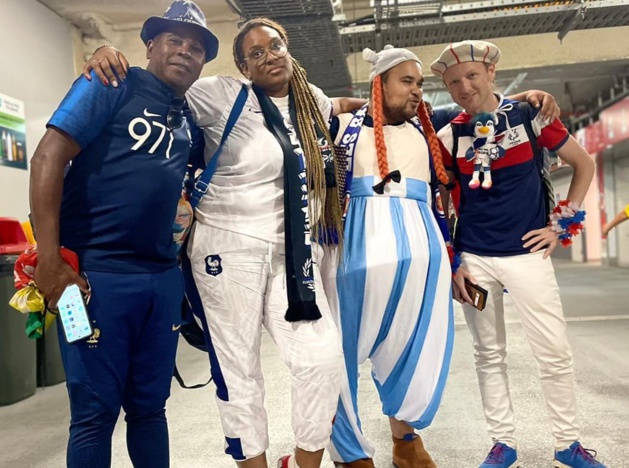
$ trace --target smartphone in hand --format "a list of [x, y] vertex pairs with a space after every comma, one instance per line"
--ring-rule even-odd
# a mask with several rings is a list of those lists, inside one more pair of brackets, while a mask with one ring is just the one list
[[93, 334], [92, 328], [87, 311], [86, 305], [80, 288], [75, 284], [68, 286], [64, 291], [57, 304], [59, 317], [66, 339], [67, 343], [73, 343], [89, 337]]
[[465, 277], [465, 288], [472, 301], [472, 305], [481, 312], [485, 308], [488, 294], [488, 291], [476, 284], [474, 284]]

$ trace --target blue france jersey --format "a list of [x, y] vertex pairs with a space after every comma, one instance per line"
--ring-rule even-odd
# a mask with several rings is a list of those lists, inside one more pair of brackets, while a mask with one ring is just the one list
[[153, 74], [140, 68], [131, 68], [126, 79], [119, 88], [105, 87], [95, 78], [90, 82], [82, 77], [78, 78], [48, 123], [71, 136], [81, 146], [81, 151], [73, 160], [65, 177], [60, 222], [60, 244], [79, 254], [81, 269], [108, 272], [149, 273], [160, 272], [176, 265], [176, 255], [171, 232], [190, 151], [190, 130], [185, 120], [181, 127], [173, 131], [167, 129], [167, 115], [174, 96], [171, 90]]
[[[522, 237], [532, 230], [544, 228], [547, 223], [545, 208], [545, 190], [528, 135], [515, 101], [501, 97], [498, 114], [499, 122], [496, 127], [496, 134], [501, 137], [499, 144], [505, 149], [505, 155], [491, 163], [492, 187], [488, 189], [468, 187], [474, 172], [474, 161], [466, 159], [466, 151], [473, 145], [474, 129], [469, 123], [472, 117], [464, 111], [439, 132], [445, 169], [453, 171], [458, 180], [461, 192], [458, 210], [459, 217], [455, 238], [455, 245], [460, 251], [485, 256], [509, 256], [529, 253], [531, 249], [523, 247]], [[531, 128], [537, 139], [537, 146], [557, 152], [569, 139], [569, 133], [558, 118], [551, 124], [537, 117], [539, 110], [530, 109], [529, 116]], [[459, 127], [458, 142], [454, 142], [453, 124]]]

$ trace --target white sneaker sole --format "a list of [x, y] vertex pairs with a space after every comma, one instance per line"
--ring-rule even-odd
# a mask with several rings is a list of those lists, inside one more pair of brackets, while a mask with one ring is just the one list
[[574, 468], [572, 467], [564, 464], [556, 460], [553, 460], [553, 466], [556, 468]]
[[[512, 464], [505, 468], [521, 468], [520, 462], [517, 458]], [[569, 466], [568, 468], [570, 468]]]

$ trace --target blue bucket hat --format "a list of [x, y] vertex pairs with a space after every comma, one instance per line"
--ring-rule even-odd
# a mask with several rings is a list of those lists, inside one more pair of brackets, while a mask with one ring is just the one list
[[175, 0], [162, 17], [153, 16], [148, 18], [144, 24], [140, 36], [145, 44], [167, 30], [172, 25], [178, 23], [188, 24], [197, 28], [203, 34], [203, 43], [205, 50], [205, 59], [206, 63], [214, 59], [217, 55], [219, 42], [216, 36], [207, 28], [205, 16], [201, 10], [194, 2], [187, 0]]

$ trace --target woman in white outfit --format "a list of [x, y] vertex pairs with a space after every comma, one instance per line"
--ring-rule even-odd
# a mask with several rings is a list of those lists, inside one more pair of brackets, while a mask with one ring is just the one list
[[[328, 444], [336, 408], [343, 362], [340, 341], [321, 283], [316, 258], [317, 250], [309, 240], [341, 225], [341, 214], [334, 182], [337, 173], [326, 124], [334, 109], [331, 101], [316, 87], [307, 83], [304, 72], [288, 53], [286, 33], [282, 27], [268, 20], [260, 19], [247, 22], [234, 40], [234, 60], [247, 79], [248, 97], [241, 115], [227, 140], [208, 191], [197, 209], [197, 222], [188, 247], [195, 280], [203, 302], [207, 329], [216, 358], [212, 370], [217, 386], [217, 401], [227, 444], [226, 451], [243, 467], [265, 467], [268, 444], [267, 418], [263, 403], [264, 388], [260, 362], [260, 344], [262, 325], [268, 330], [291, 374], [292, 398], [292, 421], [297, 447], [294, 456], [283, 457], [279, 467], [320, 467], [323, 450]], [[204, 130], [207, 159], [219, 144], [232, 106], [243, 83], [230, 76], [199, 79], [187, 96], [196, 123]], [[318, 216], [317, 207], [323, 207], [323, 216]]]

